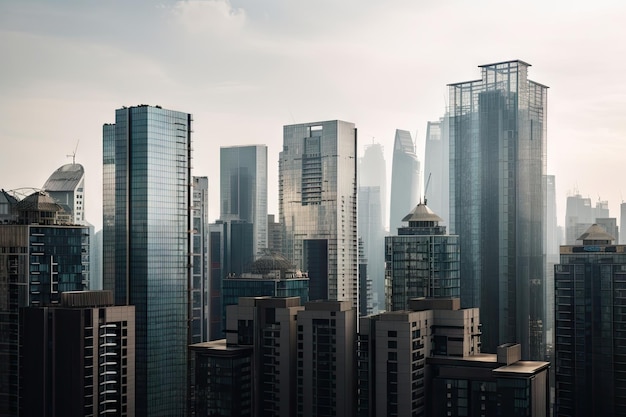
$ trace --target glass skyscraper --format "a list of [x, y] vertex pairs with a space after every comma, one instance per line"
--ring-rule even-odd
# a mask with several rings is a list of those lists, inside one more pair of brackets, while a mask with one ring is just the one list
[[284, 225], [283, 254], [300, 269], [309, 273], [309, 299], [350, 300], [354, 308], [358, 306], [357, 249], [357, 202], [356, 151], [357, 133], [354, 124], [337, 120], [284, 126], [284, 137], [283, 148], [279, 158], [279, 211], [280, 223]]
[[448, 113], [437, 121], [428, 121], [425, 147], [424, 170], [424, 198], [428, 200], [428, 205], [434, 212], [439, 214], [445, 224], [450, 224], [449, 212], [449, 118]]
[[478, 80], [449, 85], [450, 99], [450, 209], [451, 233], [459, 235], [461, 254], [461, 299], [464, 307], [480, 307], [483, 320], [483, 351], [494, 352], [499, 344], [513, 342], [521, 343], [523, 359], [544, 359], [544, 245], [546, 198], [546, 129], [547, 87], [527, 79], [529, 64], [516, 60], [481, 66], [482, 77]]
[[115, 125], [105, 125], [103, 131], [104, 192], [103, 201], [104, 288], [113, 291], [116, 305], [135, 305], [136, 314], [136, 415], [164, 416], [184, 415], [186, 407], [188, 324], [188, 284], [191, 272], [189, 255], [191, 251], [189, 232], [192, 228], [190, 212], [191, 192], [191, 128], [192, 118], [190, 114], [144, 105], [116, 110]]
[[267, 146], [263, 145], [223, 147], [220, 150], [220, 219], [224, 221], [238, 220], [247, 221], [253, 225], [253, 254], [258, 257], [262, 250], [268, 247], [267, 236], [268, 232], [267, 217]]
[[393, 154], [391, 186], [390, 207], [389, 232], [392, 234], [396, 233], [398, 227], [402, 227], [402, 219], [409, 211], [413, 209], [418, 202], [420, 197], [420, 184], [419, 179], [420, 165], [416, 154], [414, 142], [409, 131], [401, 130], [396, 130], [395, 137]]
[[191, 320], [191, 343], [208, 342], [209, 320], [209, 235], [208, 210], [208, 177], [194, 177], [192, 192], [193, 203], [192, 210], [193, 223], [192, 248], [192, 279], [190, 284]]

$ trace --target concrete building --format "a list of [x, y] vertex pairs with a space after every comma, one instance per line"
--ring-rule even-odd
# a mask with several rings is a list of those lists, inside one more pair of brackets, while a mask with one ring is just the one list
[[141, 105], [115, 110], [115, 124], [103, 125], [103, 245], [104, 255], [103, 269], [104, 289], [113, 291], [116, 305], [135, 305], [136, 316], [136, 411], [138, 415], [161, 416], [183, 415], [186, 411], [187, 385], [187, 349], [191, 334], [188, 330], [191, 266], [192, 197], [191, 154], [192, 115], [186, 113]]
[[357, 202], [356, 150], [357, 132], [354, 124], [338, 120], [284, 126], [283, 147], [279, 159], [279, 220], [285, 230], [282, 253], [300, 269], [309, 273], [309, 299], [349, 300], [355, 309], [358, 303]]
[[260, 255], [268, 246], [267, 203], [267, 145], [251, 145], [249, 146], [220, 147], [220, 220], [225, 221], [239, 220], [252, 224], [253, 230], [252, 250], [255, 257]]
[[120, 416], [135, 416], [135, 315], [133, 306], [113, 306], [113, 295], [107, 291], [71, 291], [62, 293], [60, 303], [49, 307], [25, 307], [20, 310], [20, 377], [21, 383], [20, 396], [21, 408], [20, 415], [25, 417]]
[[402, 219], [406, 226], [398, 228], [398, 236], [385, 236], [385, 252], [386, 268], [385, 272], [386, 286], [386, 311], [406, 310], [410, 299], [422, 297], [447, 298], [454, 297], [458, 298], [460, 294], [460, 268], [459, 237], [455, 235], [447, 235], [445, 226], [440, 226], [439, 222], [443, 220], [424, 204], [420, 202], [413, 210]]
[[297, 408], [295, 416], [301, 417], [326, 416], [355, 417], [357, 408], [356, 336], [357, 314], [350, 301], [330, 301], [319, 300], [306, 303], [304, 309], [297, 313], [297, 376], [296, 380], [297, 396]]
[[555, 416], [587, 416], [591, 415], [618, 416], [626, 415], [626, 352], [623, 329], [626, 322], [626, 245], [614, 245], [616, 239], [595, 223], [580, 236], [578, 244], [561, 246], [560, 253], [560, 264], [555, 266], [555, 303], [556, 307], [555, 340], [556, 387]]
[[459, 236], [461, 255], [461, 299], [464, 307], [480, 307], [484, 326], [483, 345], [490, 352], [502, 343], [515, 342], [522, 344], [522, 358], [541, 359], [545, 354], [544, 304], [546, 190], [545, 186], [547, 141], [546, 131], [547, 87], [527, 78], [529, 64], [519, 60], [480, 65], [482, 75], [479, 80], [449, 84], [450, 100], [450, 232]]
[[84, 290], [89, 280], [89, 232], [87, 226], [65, 225], [60, 223], [58, 214], [64, 211], [46, 192], [35, 192], [15, 204], [15, 222], [11, 224], [0, 224], [0, 415], [13, 416], [19, 414], [21, 403], [19, 399], [20, 379], [18, 374], [21, 364], [21, 346], [18, 337], [21, 330], [20, 309], [26, 307], [40, 307], [60, 304], [63, 292]]
[[393, 234], [402, 224], [401, 220], [418, 202], [421, 195], [420, 178], [420, 164], [416, 154], [415, 144], [411, 136], [410, 132], [398, 129], [395, 133], [392, 167], [390, 203], [389, 233]]

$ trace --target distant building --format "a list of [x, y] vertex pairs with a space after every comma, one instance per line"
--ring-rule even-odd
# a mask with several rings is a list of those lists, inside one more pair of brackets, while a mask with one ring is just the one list
[[6, 224], [15, 223], [17, 220], [17, 214], [15, 210], [18, 200], [17, 198], [8, 192], [1, 188], [0, 193], [0, 224]]
[[626, 242], [626, 202], [622, 202], [620, 205], [620, 230], [622, 230], [622, 235], [619, 240], [619, 244], [625, 244]]
[[560, 246], [560, 264], [555, 266], [555, 303], [556, 307], [555, 340], [556, 385], [555, 416], [588, 416], [592, 415], [613, 416], [625, 415], [626, 406], [626, 369], [623, 365], [626, 361], [626, 346], [622, 329], [626, 320], [626, 245], [614, 245], [615, 238], [607, 233], [601, 226], [593, 224], [580, 236], [576, 245]]
[[385, 233], [383, 224], [382, 209], [380, 204], [381, 198], [381, 189], [377, 186], [360, 186], [358, 190], [358, 233], [363, 245], [363, 256], [367, 261], [367, 272], [372, 283], [372, 290], [376, 293], [369, 296], [376, 299], [376, 310], [384, 308], [384, 284], [385, 270], [384, 247], [384, 239]]
[[403, 223], [409, 223], [403, 227], [398, 228], [398, 236], [385, 236], [386, 284], [386, 311], [406, 310], [410, 299], [419, 297], [440, 298], [460, 297], [460, 266], [459, 237], [455, 235], [447, 235], [445, 226], [440, 226], [439, 222], [443, 220], [424, 204], [420, 202], [413, 210], [402, 219]]
[[0, 224], [0, 415], [17, 416], [21, 405], [19, 399], [20, 380], [18, 374], [21, 363], [21, 345], [17, 339], [21, 330], [20, 309], [26, 307], [40, 307], [58, 305], [64, 292], [84, 290], [89, 280], [89, 232], [86, 226], [60, 224], [58, 215], [65, 212], [46, 192], [36, 192], [15, 204], [16, 215], [20, 224]]
[[380, 194], [380, 204], [381, 222], [385, 223], [387, 218], [387, 186], [386, 163], [384, 156], [384, 151], [383, 146], [379, 143], [372, 142], [371, 144], [366, 144], [363, 156], [359, 159], [358, 172], [358, 187], [378, 187]]
[[262, 251], [267, 248], [267, 169], [267, 145], [251, 145], [249, 146], [220, 147], [220, 220], [226, 221], [237, 220], [248, 222], [253, 225], [253, 254], [258, 257]]
[[390, 208], [389, 229], [389, 233], [394, 234], [398, 228], [402, 226], [402, 218], [417, 204], [421, 194], [420, 181], [420, 164], [417, 158], [414, 142], [409, 131], [397, 129], [395, 135], [392, 166]]
[[187, 408], [184, 400], [187, 396], [187, 358], [189, 339], [189, 282], [191, 278], [191, 235], [192, 227], [191, 207], [192, 201], [191, 148], [192, 114], [145, 105], [116, 109], [115, 124], [103, 125], [103, 271], [104, 289], [113, 291], [116, 305], [135, 305], [136, 315], [136, 415], [183, 415]]
[[461, 299], [464, 307], [480, 307], [484, 330], [483, 345], [490, 352], [503, 343], [516, 342], [522, 345], [522, 358], [543, 359], [545, 355], [545, 289], [545, 262], [544, 258], [546, 202], [546, 153], [547, 87], [527, 78], [529, 64], [519, 60], [480, 65], [482, 77], [478, 80], [449, 84], [450, 140], [450, 232], [459, 236], [461, 255]]
[[355, 309], [358, 303], [357, 202], [357, 186], [356, 159], [357, 131], [354, 124], [337, 120], [284, 126], [283, 148], [279, 158], [279, 220], [284, 229], [283, 254], [300, 269], [309, 273], [309, 299], [349, 300]]
[[268, 217], [268, 245], [267, 247], [270, 252], [277, 252], [279, 253], [283, 250], [282, 245], [282, 238], [283, 232], [281, 223], [275, 221], [275, 215], [271, 213]]
[[208, 177], [194, 177], [192, 191], [192, 253], [191, 257], [192, 267], [192, 278], [190, 284], [191, 320], [191, 343], [197, 343], [209, 341], [209, 252], [208, 193]]
[[607, 233], [615, 238], [615, 242], [619, 242], [619, 229], [617, 225], [617, 219], [613, 217], [614, 218], [605, 218], [599, 217], [595, 219], [595, 223], [602, 227]]
[[449, 213], [449, 203], [450, 199], [449, 190], [449, 151], [449, 117], [447, 113], [437, 121], [428, 121], [425, 146], [424, 169], [424, 198], [426, 198], [431, 209], [442, 217], [444, 224], [450, 224]]
[[43, 417], [100, 416], [116, 415], [135, 416], [135, 308], [131, 306], [113, 306], [112, 293], [104, 291], [70, 291], [61, 294], [61, 302], [54, 306], [25, 307], [20, 310], [20, 381], [21, 416]]
[[359, 261], [358, 265], [359, 281], [359, 316], [363, 316], [373, 314], [374, 308], [378, 309], [378, 303], [374, 303], [373, 298], [372, 281], [370, 278], [368, 268], [368, 259], [365, 257], [363, 240], [360, 236], [358, 240], [359, 248]]
[[79, 164], [74, 163], [64, 165], [57, 169], [48, 179], [42, 188], [59, 204], [63, 207], [65, 211], [71, 215], [71, 224], [85, 225], [85, 201], [84, 178], [84, 167]]

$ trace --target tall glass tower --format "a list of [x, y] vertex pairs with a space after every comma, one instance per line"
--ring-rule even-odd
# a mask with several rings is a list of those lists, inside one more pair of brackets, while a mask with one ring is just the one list
[[449, 131], [448, 127], [449, 123], [449, 117], [447, 113], [437, 121], [429, 121], [427, 125], [427, 130], [425, 146], [424, 171], [424, 177], [425, 185], [424, 198], [428, 200], [428, 205], [434, 212], [439, 214], [445, 224], [449, 224]]
[[186, 407], [188, 324], [188, 284], [191, 273], [189, 255], [191, 251], [189, 233], [192, 229], [190, 210], [191, 192], [191, 128], [192, 118], [190, 114], [144, 105], [116, 110], [115, 125], [105, 125], [103, 131], [104, 185], [103, 208], [104, 288], [113, 291], [116, 304], [136, 306], [136, 415], [165, 416], [184, 415]]
[[357, 248], [356, 152], [357, 132], [354, 124], [336, 120], [284, 126], [283, 150], [279, 158], [279, 209], [280, 223], [284, 225], [283, 254], [295, 264], [298, 269], [309, 273], [309, 299], [350, 300], [355, 309], [358, 305]]
[[516, 60], [480, 66], [482, 75], [480, 80], [450, 84], [450, 207], [451, 233], [459, 235], [461, 254], [461, 299], [464, 307], [480, 307], [483, 320], [483, 351], [494, 352], [499, 344], [509, 342], [521, 343], [523, 359], [544, 359], [544, 245], [546, 198], [546, 129], [547, 87], [527, 79], [529, 64]]
[[235, 220], [242, 220], [253, 224], [253, 252], [257, 257], [267, 245], [267, 146], [263, 145], [223, 147], [220, 150], [220, 220], [228, 221]]
[[414, 142], [409, 131], [401, 130], [396, 130], [395, 137], [393, 155], [392, 168], [389, 233], [395, 234], [398, 228], [403, 227], [402, 220], [405, 215], [413, 209], [418, 202], [420, 195], [419, 175], [420, 169], [420, 164], [416, 155]]

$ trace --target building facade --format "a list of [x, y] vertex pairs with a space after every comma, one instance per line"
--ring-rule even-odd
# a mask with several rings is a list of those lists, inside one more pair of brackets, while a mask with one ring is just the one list
[[529, 63], [517, 60], [480, 66], [481, 80], [450, 84], [450, 211], [451, 233], [459, 235], [461, 254], [461, 298], [463, 306], [480, 306], [485, 331], [483, 341], [485, 349], [493, 352], [501, 343], [518, 342], [522, 347], [522, 358], [538, 359], [544, 358], [544, 277], [545, 273], [544, 246], [546, 195], [544, 180], [546, 173], [546, 133], [547, 87], [527, 79]]
[[460, 294], [460, 266], [459, 237], [455, 235], [447, 235], [445, 226], [440, 226], [439, 222], [443, 220], [423, 203], [419, 203], [402, 221], [409, 224], [398, 228], [398, 236], [385, 236], [385, 254], [386, 268], [385, 272], [386, 288], [386, 311], [408, 310], [409, 299], [422, 297], [435, 298], [458, 298]]
[[73, 163], [71, 164], [66, 164], [57, 169], [48, 179], [43, 186], [43, 190], [47, 192], [55, 201], [63, 207], [66, 212], [70, 214], [72, 224], [82, 225], [86, 225], [85, 216], [85, 200], [84, 177], [84, 167], [79, 164]]
[[208, 341], [209, 321], [209, 252], [208, 193], [208, 177], [194, 177], [192, 191], [192, 225], [193, 229], [192, 240], [192, 278], [190, 283], [191, 343], [198, 343]]
[[445, 224], [450, 224], [449, 212], [449, 117], [447, 113], [437, 121], [428, 121], [425, 146], [424, 169], [424, 179], [425, 185], [424, 198], [428, 200], [429, 206], [432, 210], [440, 215]]
[[395, 133], [392, 167], [390, 206], [389, 231], [392, 235], [397, 229], [402, 226], [402, 219], [418, 202], [421, 194], [420, 179], [420, 164], [416, 154], [415, 144], [411, 136], [410, 132], [398, 129]]
[[284, 126], [283, 148], [279, 158], [279, 221], [284, 226], [283, 254], [299, 268], [309, 274], [309, 299], [349, 300], [356, 309], [358, 303], [357, 202], [356, 152], [357, 132], [353, 123], [339, 121], [321, 122]]
[[105, 253], [103, 268], [104, 289], [113, 291], [116, 305], [134, 305], [136, 313], [136, 414], [141, 415], [183, 415], [186, 409], [187, 383], [188, 309], [191, 242], [189, 234], [192, 229], [191, 218], [191, 144], [192, 118], [190, 114], [143, 105], [115, 110], [115, 125], [105, 125], [103, 129], [103, 202], [103, 245]]
[[253, 252], [256, 257], [268, 244], [267, 205], [267, 146], [263, 145], [220, 147], [220, 219], [224, 221], [237, 220], [245, 221], [253, 225]]
[[376, 299], [376, 310], [384, 308], [384, 273], [385, 269], [384, 250], [384, 239], [385, 233], [383, 224], [382, 209], [380, 204], [381, 198], [381, 189], [377, 186], [360, 186], [358, 190], [358, 233], [363, 245], [363, 255], [367, 262], [367, 272], [372, 283], [374, 293], [370, 296]]
[[626, 348], [623, 329], [626, 322], [626, 245], [614, 245], [615, 239], [600, 226], [595, 224], [580, 236], [578, 244], [560, 247], [560, 264], [555, 266], [555, 345], [556, 383], [555, 416], [583, 416], [592, 415], [621, 416], [626, 415]]
[[135, 416], [135, 350], [134, 306], [113, 306], [112, 293], [105, 291], [73, 291], [61, 293], [61, 302], [55, 306], [45, 307], [27, 307], [20, 310], [20, 340], [22, 348], [20, 353], [21, 403], [21, 416], [43, 417], [100, 416]]

